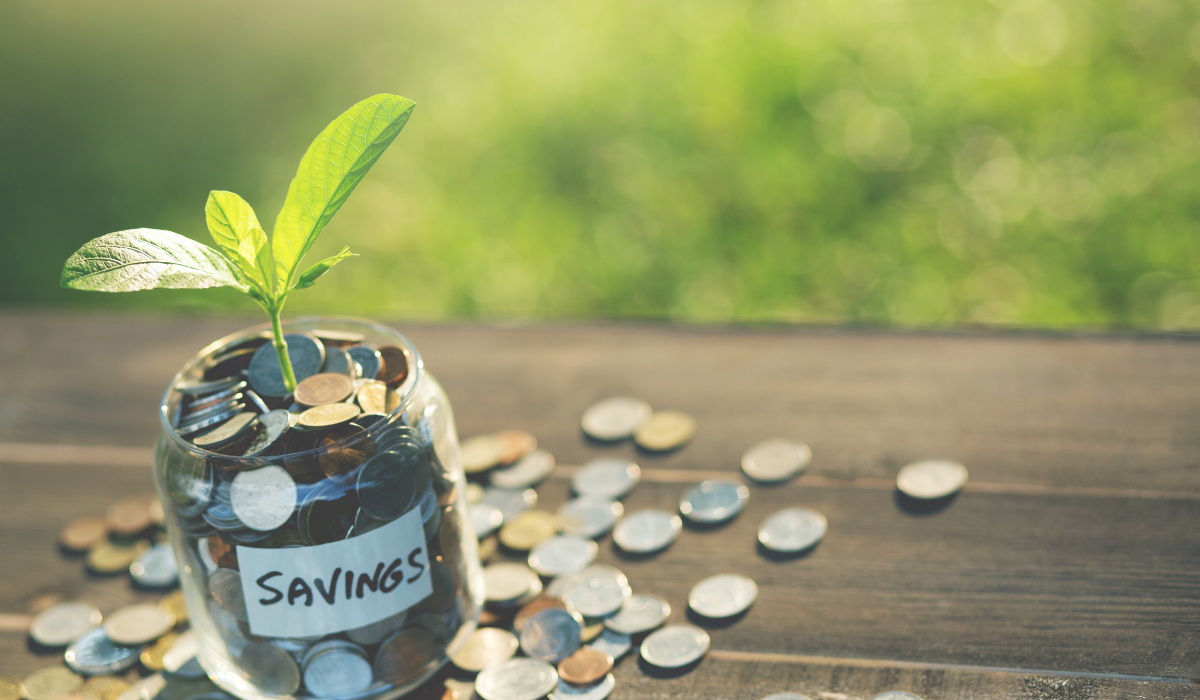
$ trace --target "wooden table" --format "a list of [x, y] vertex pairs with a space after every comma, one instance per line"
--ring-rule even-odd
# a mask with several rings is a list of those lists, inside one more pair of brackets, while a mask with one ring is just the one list
[[[1200, 345], [1194, 338], [992, 333], [923, 333], [814, 329], [708, 329], [637, 325], [478, 326], [400, 324], [446, 388], [463, 437], [510, 427], [529, 430], [566, 466], [604, 455], [630, 456], [643, 466], [643, 482], [625, 501], [627, 510], [655, 506], [673, 510], [685, 485], [717, 475], [737, 479], [741, 452], [760, 439], [781, 435], [807, 441], [815, 455], [808, 473], [781, 487], [752, 486], [748, 511], [721, 529], [685, 532], [664, 554], [645, 560], [624, 560], [605, 539], [599, 559], [624, 569], [635, 590], [663, 595], [674, 607], [673, 621], [687, 620], [686, 594], [693, 583], [715, 572], [741, 572], [758, 581], [760, 599], [743, 619], [710, 629], [713, 650], [697, 668], [677, 677], [651, 677], [632, 654], [618, 665], [616, 698], [755, 698], [789, 690], [828, 699], [865, 697], [898, 688], [930, 698], [1200, 697], [1200, 614]], [[20, 676], [57, 659], [29, 651], [23, 629], [31, 610], [52, 596], [93, 600], [106, 612], [140, 597], [123, 578], [95, 579], [55, 548], [56, 531], [72, 516], [101, 513], [116, 498], [149, 488], [155, 404], [172, 372], [206, 342], [257, 320], [8, 314], [0, 316], [0, 671]], [[698, 418], [699, 432], [690, 446], [664, 456], [587, 443], [577, 426], [583, 409], [601, 397], [639, 395], [656, 407], [685, 410]], [[925, 457], [948, 457], [968, 464], [972, 481], [949, 506], [932, 513], [909, 513], [896, 498], [894, 476], [903, 463]], [[766, 559], [755, 547], [756, 528], [765, 515], [789, 504], [814, 507], [829, 517], [829, 535], [809, 556], [785, 560]], [[554, 510], [568, 495], [567, 466], [540, 487], [540, 506]]]

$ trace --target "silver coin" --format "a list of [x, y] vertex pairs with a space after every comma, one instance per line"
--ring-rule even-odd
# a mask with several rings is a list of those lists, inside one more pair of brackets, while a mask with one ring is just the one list
[[638, 634], [657, 628], [666, 622], [672, 611], [670, 604], [661, 598], [651, 595], [633, 595], [624, 602], [619, 612], [604, 621], [605, 626], [611, 630], [630, 635]]
[[758, 532], [758, 539], [763, 546], [776, 552], [787, 553], [799, 552], [815, 546], [823, 537], [827, 530], [827, 520], [822, 514], [811, 509], [796, 507], [783, 509], [773, 514], [763, 521]]
[[300, 670], [296, 662], [287, 651], [269, 642], [263, 642], [252, 642], [246, 646], [238, 656], [238, 662], [242, 672], [258, 692], [270, 696], [290, 696], [300, 688]]
[[353, 642], [360, 645], [367, 646], [380, 642], [402, 627], [407, 618], [408, 611], [404, 610], [399, 613], [367, 625], [346, 631], [347, 637]]
[[519, 489], [536, 485], [548, 477], [555, 467], [555, 459], [550, 453], [543, 450], [535, 450], [526, 454], [511, 466], [494, 470], [489, 475], [490, 483], [495, 486], [508, 489]]
[[210, 595], [223, 609], [242, 622], [249, 621], [239, 572], [231, 569], [219, 568], [210, 574], [207, 582]]
[[174, 388], [181, 393], [194, 397], [200, 397], [218, 393], [229, 389], [244, 381], [240, 374], [223, 379], [210, 381], [186, 380], [178, 382]]
[[240, 471], [231, 483], [230, 494], [231, 505], [236, 516], [249, 528], [261, 531], [273, 531], [287, 522], [296, 508], [298, 496], [296, 484], [288, 472], [280, 466], [271, 465], [261, 468]]
[[181, 417], [180, 421], [181, 425], [196, 422], [210, 417], [214, 415], [231, 411], [239, 411], [245, 406], [242, 393], [235, 393], [226, 400], [214, 404], [208, 405], [203, 409], [189, 410]]
[[703, 579], [691, 589], [688, 600], [689, 606], [697, 613], [705, 617], [715, 619], [726, 618], [742, 613], [754, 603], [758, 594], [758, 588], [754, 581], [744, 576], [733, 574], [720, 574]]
[[245, 451], [243, 456], [255, 456], [266, 452], [278, 444], [289, 429], [292, 414], [284, 409], [263, 412], [259, 417], [257, 433]]
[[71, 643], [102, 622], [102, 615], [94, 605], [78, 601], [60, 603], [45, 610], [35, 617], [29, 627], [29, 635], [37, 644], [47, 647], [59, 647]]
[[316, 644], [307, 651], [303, 658], [302, 671], [304, 684], [308, 692], [314, 696], [327, 698], [351, 696], [363, 691], [371, 685], [373, 677], [373, 671], [364, 651], [359, 647], [349, 642], [334, 639]]
[[597, 638], [593, 639], [588, 646], [596, 650], [610, 655], [615, 661], [620, 659], [632, 649], [632, 636], [605, 628]]
[[605, 678], [598, 682], [588, 686], [577, 686], [560, 679], [556, 688], [550, 695], [550, 700], [604, 700], [609, 697], [615, 687], [615, 676], [610, 672]]
[[706, 524], [711, 524], [723, 522], [735, 516], [743, 510], [749, 497], [749, 489], [741, 484], [720, 480], [708, 480], [689, 488], [680, 501], [680, 512], [691, 521]]
[[475, 686], [476, 692], [485, 700], [539, 700], [555, 689], [558, 684], [559, 678], [555, 668], [543, 660], [528, 658], [514, 658], [502, 663], [493, 665], [480, 672], [476, 679]]
[[325, 361], [321, 372], [344, 374], [356, 379], [357, 364], [346, 351], [336, 347], [325, 347]]
[[581, 427], [586, 434], [595, 439], [606, 441], [626, 439], [632, 436], [635, 431], [651, 417], [652, 410], [649, 404], [639, 399], [626, 397], [613, 397], [594, 404], [585, 411], [581, 420]]
[[476, 537], [481, 539], [492, 533], [503, 524], [504, 518], [503, 513], [496, 506], [486, 503], [477, 503], [470, 506], [470, 517]]
[[523, 512], [535, 506], [537, 501], [537, 493], [532, 489], [511, 490], [494, 487], [487, 487], [480, 502], [495, 506], [502, 512], [505, 521], [510, 521]]
[[562, 598], [572, 608], [587, 617], [604, 617], [618, 611], [632, 591], [624, 574], [617, 569], [603, 565], [594, 565], [573, 576], [574, 585], [567, 589]]
[[946, 497], [961, 490], [968, 481], [968, 473], [966, 467], [957, 462], [945, 460], [925, 460], [909, 464], [902, 468], [897, 477], [897, 488], [907, 496], [918, 499], [937, 499]]
[[874, 696], [869, 700], [923, 700], [920, 696], [904, 691], [888, 691]]
[[760, 700], [812, 700], [808, 697], [800, 694], [788, 692], [782, 692], [769, 695]]
[[518, 599], [525, 595], [530, 591], [532, 584], [531, 580], [538, 577], [526, 565], [507, 562], [502, 562], [486, 566], [483, 570], [486, 600], [501, 603]]
[[[277, 353], [273, 343], [267, 343], [259, 348], [255, 353], [248, 368], [249, 380], [252, 387], [260, 396], [271, 398], [279, 398], [287, 396], [289, 392], [281, 370]], [[287, 345], [289, 358], [295, 379], [297, 383], [319, 372], [324, 362], [324, 346], [314, 338], [306, 334], [286, 334], [283, 339]]]
[[676, 540], [682, 528], [682, 523], [678, 515], [655, 509], [645, 509], [629, 514], [618, 523], [613, 532], [613, 540], [622, 550], [632, 553], [649, 553], [663, 549]]
[[582, 619], [576, 614], [561, 608], [546, 608], [529, 617], [523, 624], [519, 638], [521, 650], [528, 656], [552, 663], [556, 663], [578, 649], [581, 643]]
[[383, 363], [382, 357], [379, 351], [372, 347], [365, 345], [357, 345], [350, 348], [346, 351], [352, 360], [357, 363], [357, 367], [359, 377], [367, 379], [375, 379], [378, 375]]
[[596, 496], [616, 500], [628, 494], [636, 486], [640, 479], [640, 469], [638, 465], [628, 460], [617, 458], [600, 458], [589, 461], [577, 472], [572, 481], [573, 490], [580, 495]]
[[598, 548], [597, 544], [591, 540], [572, 535], [558, 535], [545, 540], [534, 547], [528, 558], [528, 565], [542, 576], [553, 577], [570, 575], [581, 571], [593, 562], [597, 554]]
[[708, 651], [710, 643], [709, 635], [701, 629], [688, 625], [672, 625], [659, 630], [649, 635], [641, 644], [641, 656], [646, 662], [661, 668], [678, 668], [697, 661]]
[[620, 502], [601, 497], [591, 496], [580, 496], [560, 506], [558, 513], [564, 533], [589, 538], [596, 538], [608, 532], [614, 525], [624, 512], [624, 507]]
[[141, 647], [118, 645], [109, 638], [102, 628], [97, 627], [86, 632], [68, 646], [64, 656], [67, 665], [75, 672], [87, 675], [107, 675], [126, 671], [137, 663]]
[[134, 581], [139, 585], [150, 588], [165, 588], [175, 585], [178, 581], [178, 568], [174, 553], [170, 545], [166, 543], [160, 543], [155, 545], [138, 557], [130, 566], [130, 573]]
[[270, 412], [270, 408], [265, 403], [254, 391], [246, 391], [245, 396], [247, 405], [258, 411], [260, 415]]
[[188, 437], [219, 425], [235, 417], [242, 410], [239, 408], [188, 423], [181, 423], [177, 429], [178, 434], [184, 437]]
[[807, 445], [782, 439], [769, 439], [755, 445], [745, 452], [741, 461], [743, 472], [756, 481], [767, 483], [784, 481], [804, 471], [811, 462], [811, 450]]
[[[215, 449], [235, 443], [248, 436], [254, 429], [258, 414], [246, 411], [238, 413], [226, 421], [210, 430], [191, 439], [194, 445], [205, 449]], [[244, 405], [240, 405], [239, 410], [244, 409]]]

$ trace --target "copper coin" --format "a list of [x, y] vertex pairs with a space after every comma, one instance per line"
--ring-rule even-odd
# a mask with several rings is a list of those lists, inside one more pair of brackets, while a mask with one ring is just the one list
[[208, 550], [213, 562], [218, 562], [224, 556], [229, 553], [234, 552], [234, 546], [226, 542], [217, 535], [214, 535], [207, 538], [207, 542]]
[[410, 626], [383, 642], [376, 653], [373, 665], [376, 678], [394, 684], [399, 684], [412, 678], [423, 671], [426, 665], [441, 649], [431, 632], [419, 626]]
[[513, 462], [537, 448], [537, 439], [532, 435], [523, 431], [511, 430], [497, 432], [493, 437], [499, 442], [499, 463], [506, 464]]
[[294, 393], [295, 402], [309, 407], [341, 402], [348, 398], [354, 392], [354, 382], [348, 375], [337, 373], [323, 373], [313, 375], [299, 382]]
[[136, 496], [122, 499], [113, 504], [106, 513], [105, 524], [109, 531], [119, 535], [131, 536], [139, 533], [151, 526], [153, 522], [148, 498], [144, 496]]
[[587, 647], [582, 647], [558, 663], [558, 671], [561, 678], [570, 683], [582, 685], [591, 684], [605, 677], [613, 669], [614, 660], [609, 654]]
[[350, 472], [368, 459], [376, 454], [375, 444], [369, 437], [366, 431], [357, 426], [347, 425], [334, 430], [322, 437], [320, 445], [330, 450], [317, 456], [318, 465], [327, 476], [333, 477]]
[[379, 349], [383, 364], [378, 376], [380, 380], [389, 385], [397, 385], [401, 383], [407, 378], [409, 371], [409, 363], [407, 354], [402, 348], [395, 346], [384, 346]]
[[107, 530], [105, 519], [99, 517], [89, 516], [75, 519], [70, 522], [59, 532], [59, 543], [66, 549], [77, 552], [82, 552], [101, 541], [105, 537]]

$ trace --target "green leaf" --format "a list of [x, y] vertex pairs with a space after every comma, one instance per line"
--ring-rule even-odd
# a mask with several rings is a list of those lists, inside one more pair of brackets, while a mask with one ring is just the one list
[[250, 229], [235, 251], [229, 255], [241, 270], [254, 288], [265, 298], [275, 298], [275, 284], [272, 252], [265, 233], [261, 228], [255, 227]]
[[302, 273], [299, 277], [293, 289], [303, 289], [312, 286], [318, 278], [319, 278], [334, 265], [347, 258], [356, 255], [351, 253], [347, 245], [337, 254], [321, 261], [315, 264]]
[[60, 285], [71, 288], [110, 292], [135, 291], [156, 288], [203, 288], [230, 286], [246, 293], [248, 289], [231, 263], [216, 250], [173, 232], [143, 228], [108, 234], [89, 241], [65, 262]]
[[280, 289], [288, 289], [296, 268], [321, 231], [406, 123], [415, 105], [411, 100], [394, 95], [380, 94], [358, 103], [328, 125], [310, 146], [301, 161], [275, 225], [272, 242]]
[[[251, 243], [253, 230], [262, 233], [261, 226], [252, 207], [237, 194], [225, 191], [211, 191], [205, 209], [206, 219], [210, 233], [219, 247], [231, 261], [235, 262], [247, 278], [255, 281], [263, 292], [268, 295], [273, 294], [273, 270], [256, 270], [257, 253], [261, 249], [257, 241]], [[261, 245], [266, 245], [265, 233]]]

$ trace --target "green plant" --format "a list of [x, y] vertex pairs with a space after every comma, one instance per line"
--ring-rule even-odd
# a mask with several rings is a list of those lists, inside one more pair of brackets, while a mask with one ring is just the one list
[[211, 191], [205, 209], [208, 228], [217, 245], [216, 249], [169, 231], [142, 228], [111, 233], [89, 241], [66, 261], [61, 276], [61, 286], [94, 291], [123, 292], [159, 288], [202, 288], [231, 286], [247, 294], [270, 315], [276, 352], [289, 390], [295, 390], [296, 383], [280, 324], [280, 314], [290, 292], [312, 286], [331, 267], [351, 255], [348, 246], [297, 275], [298, 265], [321, 231], [405, 125], [415, 105], [410, 99], [382, 93], [359, 102], [328, 125], [308, 148], [293, 179], [269, 240], [250, 205], [236, 193]]

